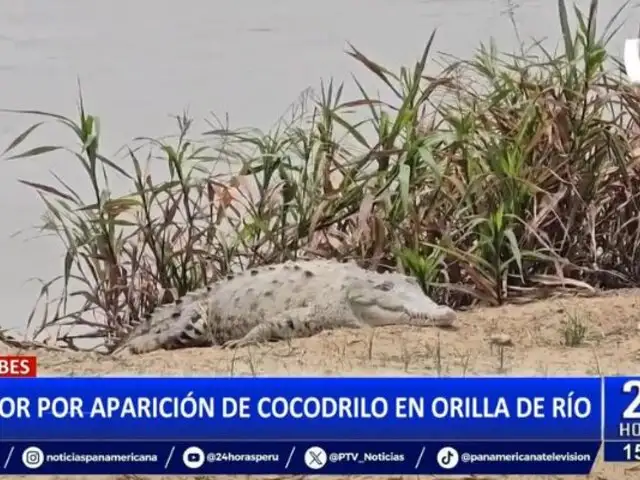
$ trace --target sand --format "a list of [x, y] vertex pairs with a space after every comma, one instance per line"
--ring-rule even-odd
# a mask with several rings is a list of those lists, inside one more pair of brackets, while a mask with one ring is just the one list
[[[156, 352], [140, 356], [125, 354], [117, 358], [106, 358], [95, 355], [37, 351], [40, 373], [51, 375], [194, 375], [419, 375], [432, 376], [463, 375], [530, 375], [537, 376], [638, 374], [640, 370], [640, 290], [622, 290], [591, 297], [558, 297], [520, 305], [511, 305], [495, 308], [479, 308], [460, 313], [459, 328], [455, 330], [424, 329], [404, 327], [388, 327], [371, 330], [345, 330], [322, 333], [314, 337], [231, 351], [208, 348]], [[585, 478], [603, 480], [640, 479], [640, 467], [632, 464], [604, 464], [600, 458], [589, 477], [550, 477], [555, 479], [568, 478]], [[497, 336], [508, 336], [514, 346], [501, 348], [491, 343]], [[138, 479], [153, 478], [143, 476], [97, 477], [86, 478]], [[508, 478], [503, 476], [468, 477], [477, 480]], [[519, 476], [527, 480], [550, 478], [538, 476]], [[64, 478], [32, 476], [39, 479]], [[195, 478], [171, 476], [155, 478]], [[584, 334], [580, 334], [581, 327], [586, 327]]]

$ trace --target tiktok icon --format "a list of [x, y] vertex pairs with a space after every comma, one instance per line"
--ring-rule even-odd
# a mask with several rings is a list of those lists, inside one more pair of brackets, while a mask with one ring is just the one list
[[457, 450], [451, 447], [445, 447], [440, 449], [436, 457], [437, 462], [439, 466], [443, 469], [450, 470], [454, 468], [458, 465], [459, 461], [459, 454]]

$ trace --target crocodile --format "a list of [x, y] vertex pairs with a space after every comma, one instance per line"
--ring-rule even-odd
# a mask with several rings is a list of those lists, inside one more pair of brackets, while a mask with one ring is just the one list
[[263, 266], [225, 277], [201, 289], [188, 293], [173, 303], [161, 306], [128, 331], [119, 341], [113, 353], [127, 349], [132, 353], [139, 354], [160, 350], [212, 346], [235, 348], [266, 342], [313, 336], [323, 330], [398, 325], [452, 327], [456, 317], [455, 311], [447, 306], [437, 304], [425, 294], [415, 278], [398, 273], [379, 273], [361, 268], [354, 262], [343, 263], [335, 260], [316, 259], [295, 261]]

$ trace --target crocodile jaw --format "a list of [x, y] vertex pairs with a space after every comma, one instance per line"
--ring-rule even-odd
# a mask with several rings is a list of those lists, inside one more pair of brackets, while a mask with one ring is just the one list
[[362, 322], [372, 326], [399, 325], [430, 326], [448, 327], [453, 325], [456, 319], [456, 312], [448, 307], [437, 304], [424, 294], [419, 286], [408, 282], [384, 282], [384, 288], [380, 285], [354, 285], [347, 291], [347, 299], [353, 312]]

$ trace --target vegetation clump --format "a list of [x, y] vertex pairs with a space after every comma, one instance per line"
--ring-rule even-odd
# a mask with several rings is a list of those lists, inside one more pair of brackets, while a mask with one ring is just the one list
[[[73, 151], [60, 146], [40, 146], [15, 152], [42, 123], [31, 126], [11, 143], [4, 155], [15, 160], [65, 149], [78, 162], [91, 186], [91, 197], [82, 196], [60, 178], [51, 186], [22, 180], [39, 194], [46, 208], [45, 231], [55, 233], [66, 248], [61, 276], [44, 283], [37, 305], [47, 305], [40, 323], [34, 325], [36, 306], [28, 320], [35, 340], [57, 326], [57, 345], [80, 350], [79, 339], [91, 337], [104, 343], [129, 323], [145, 316], [151, 309], [234, 270], [306, 255], [359, 259], [367, 268], [401, 268], [420, 279], [427, 294], [456, 308], [480, 302], [496, 306], [516, 297], [531, 297], [552, 289], [621, 288], [640, 283], [639, 168], [637, 151], [640, 97], [619, 71], [619, 64], [606, 49], [621, 9], [599, 36], [596, 27], [597, 0], [593, 0], [587, 13], [576, 11], [577, 28], [572, 32], [564, 0], [557, 1], [563, 44], [561, 53], [549, 53], [538, 43], [516, 55], [501, 54], [493, 43], [481, 46], [470, 60], [450, 62], [436, 77], [424, 73], [434, 40], [433, 33], [416, 64], [395, 74], [352, 47], [348, 54], [374, 74], [395, 97], [394, 104], [377, 100], [355, 80], [360, 96], [345, 101], [342, 85], [322, 84], [319, 95], [305, 99], [301, 115], [267, 133], [213, 127], [199, 139], [192, 139], [193, 121], [185, 115], [177, 117], [178, 136], [173, 140], [137, 138], [121, 160], [107, 159], [101, 152], [97, 119], [80, 104], [78, 121], [45, 112], [20, 111], [50, 118], [72, 130], [80, 145]], [[166, 179], [152, 176], [148, 165], [161, 159], [167, 167]], [[222, 161], [238, 167], [232, 175], [213, 175]], [[129, 194], [116, 197], [111, 188], [116, 182], [129, 184]], [[83, 299], [78, 309], [66, 303], [73, 296]], [[89, 327], [78, 334], [77, 325]]]

